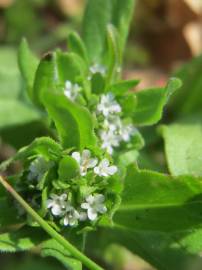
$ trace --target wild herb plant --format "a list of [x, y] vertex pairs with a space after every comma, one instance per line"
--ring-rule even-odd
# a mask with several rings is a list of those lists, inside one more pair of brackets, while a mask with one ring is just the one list
[[[26, 41], [22, 41], [19, 50], [19, 65], [33, 109], [49, 132], [49, 136], [37, 138], [29, 145], [22, 148], [11, 158], [1, 164], [1, 172], [5, 171], [14, 162], [20, 162], [20, 168], [15, 174], [0, 178], [0, 182], [8, 192], [0, 190], [1, 229], [5, 232], [0, 235], [0, 251], [16, 252], [37, 247], [42, 256], [52, 256], [58, 259], [69, 269], [97, 269], [105, 269], [86, 256], [99, 257], [100, 265], [104, 262], [103, 253], [106, 247], [113, 243], [119, 244], [144, 258], [159, 269], [189, 269], [193, 262], [201, 264], [197, 256], [200, 244], [196, 241], [201, 233], [201, 199], [202, 187], [198, 164], [191, 170], [183, 169], [193, 162], [188, 159], [191, 154], [185, 157], [180, 147], [178, 154], [177, 126], [169, 130], [164, 125], [161, 129], [167, 143], [166, 147], [171, 174], [163, 174], [153, 171], [138, 169], [138, 153], [144, 145], [144, 140], [139, 130], [143, 126], [154, 125], [161, 119], [164, 107], [170, 97], [181, 84], [180, 80], [172, 77], [165, 87], [147, 89], [136, 92], [131, 90], [139, 83], [139, 80], [121, 80], [123, 52], [134, 5], [134, 0], [89, 0], [85, 12], [81, 37], [75, 32], [68, 34], [68, 51], [57, 49], [44, 55], [40, 61], [31, 52]], [[24, 118], [29, 117], [25, 111], [21, 112]], [[18, 115], [17, 108], [13, 113]], [[181, 131], [187, 133], [186, 129]]]

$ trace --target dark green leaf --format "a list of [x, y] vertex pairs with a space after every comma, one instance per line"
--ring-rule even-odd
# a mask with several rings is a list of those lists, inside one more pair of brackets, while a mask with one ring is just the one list
[[141, 80], [122, 80], [124, 81], [120, 81], [114, 84], [110, 85], [108, 91], [113, 93], [116, 96], [121, 96], [136, 86], [137, 86], [140, 81]]
[[58, 94], [51, 92], [45, 94], [44, 103], [47, 110], [50, 116], [54, 121], [59, 134], [59, 136], [64, 148], [74, 147], [78, 149], [96, 147], [96, 137], [94, 133], [93, 121], [89, 111], [85, 108], [77, 104], [70, 101], [67, 97], [62, 94]]
[[84, 60], [87, 62], [88, 62], [88, 58], [87, 53], [85, 46], [85, 45], [79, 35], [75, 32], [71, 32], [68, 37], [68, 47], [70, 50], [71, 51], [78, 55]]
[[76, 160], [69, 156], [67, 156], [62, 158], [59, 164], [58, 175], [59, 175], [59, 179], [64, 181], [69, 180], [73, 178], [78, 175], [79, 171], [78, 162], [77, 164]]

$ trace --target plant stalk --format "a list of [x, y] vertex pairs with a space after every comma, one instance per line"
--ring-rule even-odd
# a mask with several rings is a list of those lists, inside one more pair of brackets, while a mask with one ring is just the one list
[[102, 268], [82, 253], [62, 236], [53, 229], [44, 219], [39, 216], [37, 212], [32, 209], [26, 202], [13, 188], [5, 179], [4, 177], [0, 175], [0, 182], [5, 188], [18, 202], [27, 212], [33, 219], [37, 221], [40, 226], [53, 238], [65, 248], [74, 257], [79, 260], [87, 267], [91, 270], [105, 270]]

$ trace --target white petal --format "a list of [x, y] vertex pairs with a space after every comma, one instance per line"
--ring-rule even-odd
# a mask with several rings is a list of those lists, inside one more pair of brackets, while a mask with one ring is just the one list
[[117, 168], [116, 166], [111, 166], [107, 168], [107, 171], [109, 175], [112, 175], [116, 173], [118, 169]]
[[88, 220], [87, 219], [87, 214], [84, 212], [80, 212], [79, 220], [82, 221]]
[[81, 208], [85, 209], [89, 209], [90, 207], [89, 203], [82, 203], [81, 206]]
[[73, 152], [71, 156], [80, 164], [81, 158], [81, 156], [79, 152]]
[[88, 164], [88, 168], [94, 168], [96, 165], [98, 161], [95, 157], [94, 159], [90, 159]]
[[98, 166], [97, 165], [94, 169], [94, 173], [100, 176], [102, 176], [100, 174], [100, 170]]
[[65, 84], [65, 88], [70, 89], [72, 87], [72, 83], [70, 81], [66, 81]]
[[63, 193], [63, 194], [59, 196], [60, 200], [65, 200], [67, 198], [67, 194]]
[[54, 201], [50, 199], [49, 198], [46, 202], [47, 209], [48, 208], [49, 208], [53, 207], [54, 203]]
[[96, 220], [97, 216], [97, 212], [93, 209], [92, 208], [88, 209], [88, 218], [92, 221]]
[[108, 167], [109, 165], [109, 160], [105, 158], [106, 159], [104, 159], [100, 162], [100, 166], [104, 168]]
[[66, 215], [64, 219], [64, 224], [65, 226], [69, 225], [69, 219], [67, 215]]
[[57, 216], [61, 215], [62, 211], [61, 207], [58, 205], [54, 205], [51, 210], [51, 211], [53, 215]]
[[101, 204], [103, 205], [99, 205], [96, 210], [100, 213], [103, 213], [101, 214], [106, 213], [107, 209], [105, 205]]
[[93, 195], [89, 195], [86, 199], [86, 201], [90, 204], [92, 204], [94, 201], [94, 196]]

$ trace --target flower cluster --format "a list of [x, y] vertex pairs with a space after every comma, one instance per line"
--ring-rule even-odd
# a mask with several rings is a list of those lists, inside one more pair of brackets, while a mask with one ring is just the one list
[[[50, 209], [51, 214], [55, 217], [59, 218], [64, 226], [77, 226], [80, 221], [93, 221], [97, 220], [99, 214], [103, 214], [107, 212], [107, 208], [105, 204], [105, 196], [94, 191], [89, 192], [81, 197], [79, 200], [75, 199], [73, 195], [75, 191], [72, 190], [70, 185], [69, 189], [61, 189], [59, 193], [53, 188], [50, 196], [46, 202], [47, 209]], [[92, 157], [90, 150], [84, 149], [82, 153], [78, 152], [73, 152], [71, 156], [76, 162], [78, 164], [79, 170], [78, 176], [75, 179], [75, 181], [86, 176], [89, 171], [92, 173], [93, 171], [93, 177], [108, 177], [114, 175], [117, 171], [117, 167], [110, 164], [109, 160], [105, 158], [99, 161], [97, 157]], [[47, 161], [41, 156], [32, 161], [28, 168], [28, 178], [31, 180], [36, 180], [40, 181], [49, 169], [54, 165], [51, 161]], [[79, 190], [79, 184], [78, 187]]]
[[103, 128], [99, 131], [99, 135], [102, 142], [102, 148], [106, 150], [109, 154], [112, 154], [113, 152], [114, 147], [118, 147], [120, 145], [121, 141], [128, 142], [133, 135], [134, 135], [136, 131], [135, 127], [131, 124], [124, 124], [119, 115], [121, 113], [122, 109], [121, 107], [115, 99], [113, 93], [109, 93], [101, 96], [100, 102], [97, 106], [97, 112], [98, 114], [102, 114], [104, 117], [104, 121], [102, 124]]

